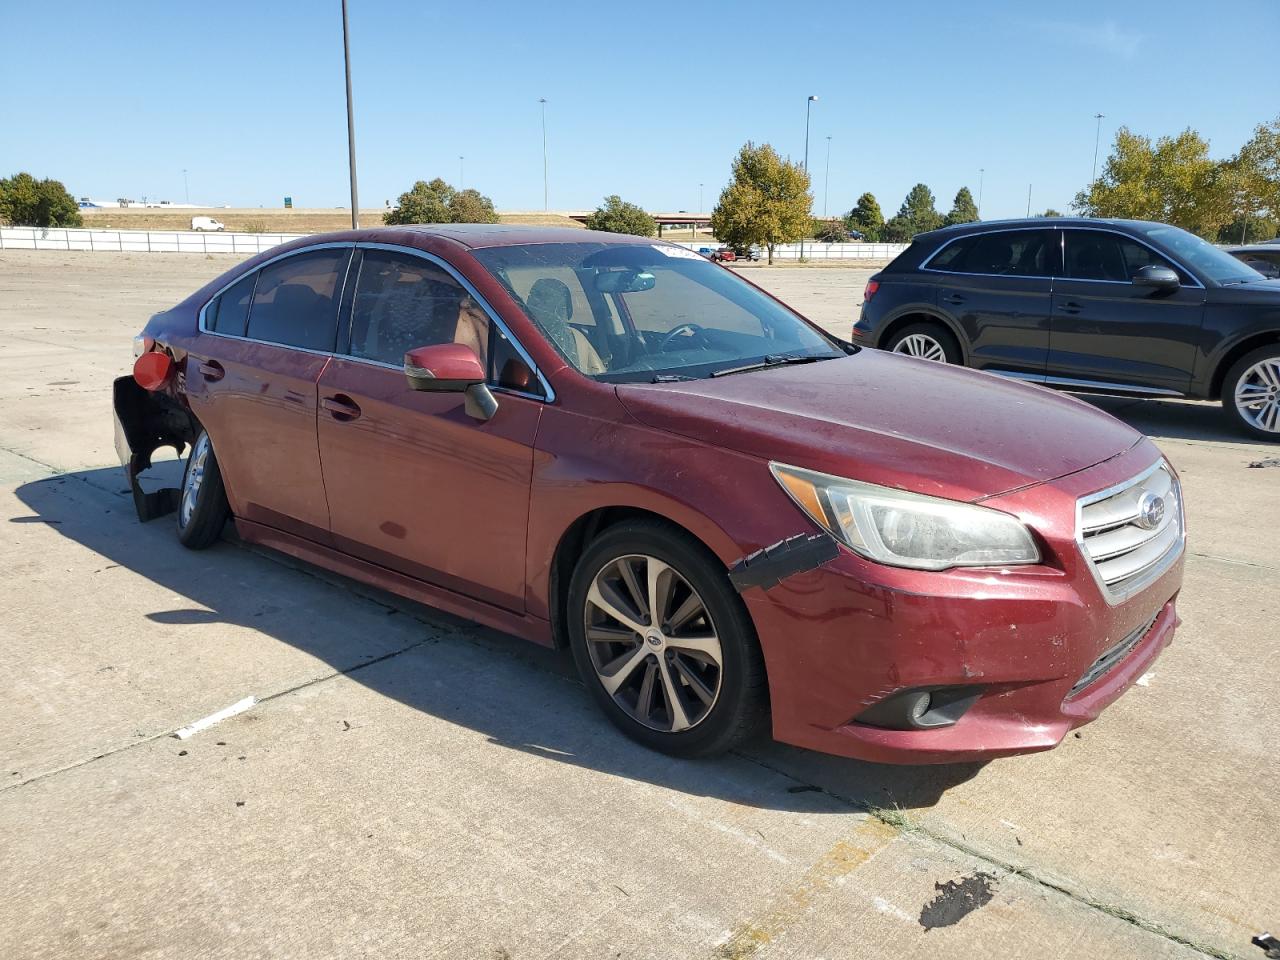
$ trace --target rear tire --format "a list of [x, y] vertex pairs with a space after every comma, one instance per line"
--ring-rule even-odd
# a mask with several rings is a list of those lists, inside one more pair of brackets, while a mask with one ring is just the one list
[[193, 444], [184, 470], [177, 516], [177, 531], [180, 542], [190, 549], [205, 549], [217, 541], [230, 514], [220, 470], [207, 432], [202, 430]]
[[1273, 442], [1280, 442], [1280, 344], [1269, 344], [1251, 351], [1239, 359], [1228, 371], [1223, 381], [1221, 399], [1226, 415], [1246, 433], [1256, 438]]
[[895, 331], [884, 345], [885, 350], [923, 359], [954, 364], [962, 364], [963, 356], [959, 343], [953, 333], [941, 323], [926, 321], [909, 324]]
[[[707, 756], [725, 752], [756, 732], [768, 717], [767, 678], [754, 627], [742, 601], [732, 589], [722, 564], [697, 540], [670, 525], [656, 520], [633, 520], [610, 527], [587, 546], [573, 573], [565, 614], [572, 653], [583, 682], [611, 721], [630, 737], [655, 750], [681, 757]], [[622, 616], [613, 617], [605, 606]]]

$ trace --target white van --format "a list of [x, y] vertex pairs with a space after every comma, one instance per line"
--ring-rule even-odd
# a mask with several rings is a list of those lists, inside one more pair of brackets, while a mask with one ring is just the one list
[[191, 218], [191, 230], [196, 231], [225, 231], [224, 224], [210, 217], [198, 216]]

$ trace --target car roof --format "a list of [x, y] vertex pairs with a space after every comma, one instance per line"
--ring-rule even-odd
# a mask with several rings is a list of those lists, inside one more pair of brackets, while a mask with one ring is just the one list
[[1136, 231], [1144, 231], [1159, 224], [1141, 220], [1075, 217], [1033, 217], [998, 220], [978, 221], [952, 225], [916, 235], [914, 239], [948, 238], [966, 233], [977, 233], [991, 231], [1015, 229], [1053, 228], [1077, 226], [1095, 226], [1102, 225], [1126, 227]]
[[446, 237], [470, 248], [477, 248], [545, 243], [600, 243], [611, 244], [654, 243], [655, 239], [569, 227], [533, 225], [497, 224], [415, 224], [410, 225], [380, 226], [369, 230], [351, 231], [352, 234], [377, 233], [382, 239], [392, 232], [401, 232], [418, 236], [428, 235]]

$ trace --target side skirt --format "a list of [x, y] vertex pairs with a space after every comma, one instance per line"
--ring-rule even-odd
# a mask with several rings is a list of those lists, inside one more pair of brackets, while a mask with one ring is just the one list
[[235, 518], [235, 527], [242, 540], [276, 550], [303, 561], [433, 608], [548, 647], [554, 647], [550, 622], [533, 616], [517, 614], [421, 581], [290, 534], [254, 522]]

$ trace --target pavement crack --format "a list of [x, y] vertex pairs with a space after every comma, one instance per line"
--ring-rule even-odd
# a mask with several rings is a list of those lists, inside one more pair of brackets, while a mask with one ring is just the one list
[[[927, 827], [908, 817], [901, 809], [877, 807], [864, 801], [817, 786], [817, 791], [906, 835], [914, 835], [949, 848], [999, 870], [1004, 874], [1016, 876], [1033, 885], [1064, 896], [1076, 903], [1216, 960], [1244, 960], [1239, 955], [1230, 953], [1213, 946], [1195, 941], [1121, 907], [1082, 891], [1040, 876], [1030, 867], [1017, 865], [994, 854], [977, 848], [965, 841]], [[756, 756], [733, 750], [734, 755], [806, 787], [813, 787], [789, 772]]]

